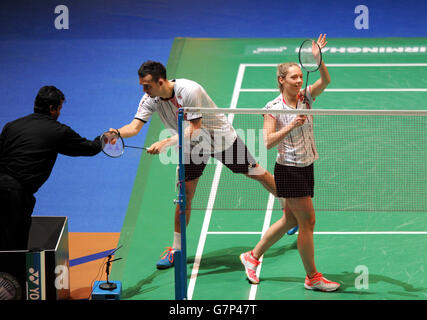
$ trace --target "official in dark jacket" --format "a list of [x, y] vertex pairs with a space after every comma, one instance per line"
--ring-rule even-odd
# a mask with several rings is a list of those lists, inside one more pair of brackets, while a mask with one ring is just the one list
[[27, 247], [31, 218], [35, 203], [34, 193], [42, 186], [49, 177], [57, 158], [58, 153], [70, 156], [93, 156], [101, 152], [101, 144], [98, 136], [93, 141], [83, 138], [71, 128], [57, 121], [61, 111], [65, 98], [64, 94], [54, 86], [44, 86], [39, 91], [34, 102], [34, 113], [8, 123], [4, 127], [0, 136], [0, 250], [25, 250]]

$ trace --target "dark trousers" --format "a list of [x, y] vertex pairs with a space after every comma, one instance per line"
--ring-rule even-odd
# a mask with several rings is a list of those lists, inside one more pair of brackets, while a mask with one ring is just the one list
[[0, 174], [0, 251], [17, 250], [26, 250], [28, 245], [29, 232], [31, 225], [31, 217], [35, 203], [35, 199], [33, 194], [27, 192], [12, 178], [8, 176]]

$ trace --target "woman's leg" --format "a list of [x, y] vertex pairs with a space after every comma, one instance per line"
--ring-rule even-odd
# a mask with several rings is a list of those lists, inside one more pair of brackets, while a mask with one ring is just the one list
[[258, 243], [253, 250], [253, 256], [258, 259], [275, 243], [282, 238], [285, 233], [289, 230], [297, 225], [298, 223], [291, 209], [286, 204], [285, 198], [279, 198], [282, 203], [282, 207], [284, 207], [284, 213], [282, 217], [272, 225], [271, 225], [262, 238]]
[[315, 212], [313, 206], [311, 197], [303, 197], [299, 198], [287, 198], [287, 205], [292, 211], [298, 223], [299, 227], [298, 240], [297, 239], [298, 248], [306, 273], [310, 277], [316, 274], [317, 272], [314, 259], [314, 248], [313, 235], [315, 223]]
[[285, 211], [282, 217], [271, 226], [268, 229], [265, 234], [252, 251], [240, 254], [240, 259], [245, 268], [246, 275], [250, 282], [254, 284], [259, 284], [259, 279], [257, 275], [257, 268], [261, 262], [259, 260], [261, 256], [289, 230], [297, 225], [297, 221], [289, 208], [290, 207], [285, 206], [284, 199], [281, 199], [284, 207], [285, 207]]

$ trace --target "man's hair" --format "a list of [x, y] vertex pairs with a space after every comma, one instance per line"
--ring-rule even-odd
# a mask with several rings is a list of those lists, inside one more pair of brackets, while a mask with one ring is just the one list
[[53, 109], [57, 109], [61, 103], [61, 102], [65, 101], [65, 96], [60, 90], [53, 86], [43, 86], [39, 91], [35, 99], [34, 106], [34, 113], [50, 114], [50, 105]]
[[160, 78], [167, 79], [167, 75], [166, 68], [159, 62], [157, 62], [149, 60], [149, 61], [144, 62], [141, 66], [138, 71], [139, 78], [143, 78], [148, 75], [151, 75], [154, 81], [157, 82]]

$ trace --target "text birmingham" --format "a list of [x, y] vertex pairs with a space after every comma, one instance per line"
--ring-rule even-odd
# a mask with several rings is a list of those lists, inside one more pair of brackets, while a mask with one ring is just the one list
[[[335, 53], [386, 53], [423, 53], [427, 52], [427, 46], [401, 46], [399, 47], [326, 47], [322, 49], [322, 52]], [[260, 47], [253, 51], [254, 54], [267, 53], [280, 53], [286, 51], [288, 47], [276, 47], [264, 48]], [[295, 50], [296, 54], [300, 51], [298, 46]]]

